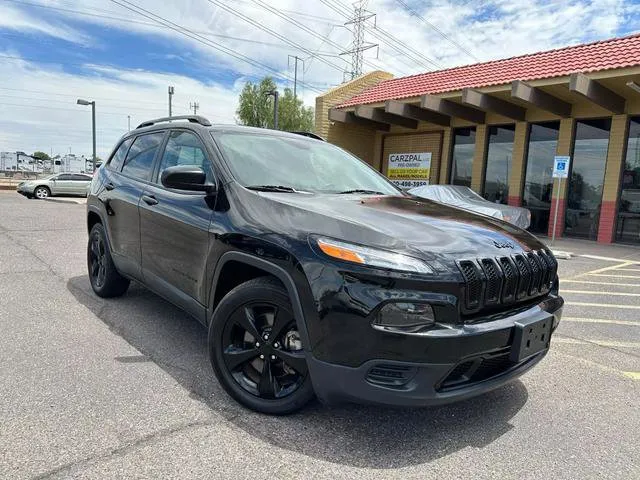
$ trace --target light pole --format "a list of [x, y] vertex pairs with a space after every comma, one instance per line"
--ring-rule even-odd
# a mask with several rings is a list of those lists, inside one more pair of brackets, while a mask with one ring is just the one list
[[169, 110], [169, 117], [173, 116], [172, 115], [172, 97], [174, 93], [174, 87], [169, 85], [168, 90]]
[[96, 169], [96, 132], [95, 109], [95, 101], [89, 101], [82, 99], [78, 99], [77, 102], [78, 105], [91, 105], [92, 109], [92, 132], [93, 154], [93, 160], [92, 164], [94, 173]]

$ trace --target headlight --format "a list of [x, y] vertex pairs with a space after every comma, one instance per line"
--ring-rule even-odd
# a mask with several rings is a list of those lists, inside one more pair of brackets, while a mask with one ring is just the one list
[[320, 238], [316, 240], [318, 246], [323, 253], [331, 257], [348, 262], [395, 270], [431, 274], [435, 272], [428, 264], [418, 259], [405, 255], [363, 246], [326, 238]]

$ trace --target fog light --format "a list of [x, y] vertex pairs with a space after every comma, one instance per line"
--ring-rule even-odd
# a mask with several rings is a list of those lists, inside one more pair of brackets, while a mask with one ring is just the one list
[[435, 316], [431, 305], [426, 303], [388, 303], [379, 311], [373, 323], [373, 326], [379, 328], [387, 330], [396, 330], [410, 332], [415, 332], [435, 324]]

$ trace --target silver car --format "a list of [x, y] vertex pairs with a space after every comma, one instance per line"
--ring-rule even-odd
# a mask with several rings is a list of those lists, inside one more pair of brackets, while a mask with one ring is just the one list
[[523, 229], [527, 229], [530, 225], [531, 215], [530, 211], [525, 208], [506, 205], [497, 203], [493, 203], [485, 199], [468, 187], [456, 185], [429, 185], [411, 189], [408, 193], [424, 198], [448, 205], [486, 215], [506, 221]]
[[92, 175], [81, 173], [58, 173], [43, 178], [21, 182], [17, 188], [17, 192], [29, 198], [34, 198], [43, 199], [52, 196], [60, 195], [77, 196], [87, 196], [92, 179]]

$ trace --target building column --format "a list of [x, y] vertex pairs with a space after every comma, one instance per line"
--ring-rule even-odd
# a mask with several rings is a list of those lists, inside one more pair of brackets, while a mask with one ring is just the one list
[[625, 158], [627, 135], [629, 122], [626, 114], [612, 116], [612, 120], [605, 173], [599, 223], [598, 235], [597, 239], [598, 243], [612, 243], [615, 237], [616, 218], [621, 185], [621, 174]]
[[[556, 206], [558, 204], [558, 211], [556, 233], [556, 237], [562, 237], [565, 225], [565, 218], [566, 204], [568, 185], [568, 179], [560, 179], [559, 183], [555, 178], [554, 180], [548, 228], [548, 236], [551, 237], [553, 233], [553, 228]], [[561, 120], [557, 145], [556, 155], [562, 155], [566, 156], [571, 155], [573, 140], [575, 121], [573, 118], [566, 118]], [[560, 195], [560, 202], [556, 201]]]
[[382, 148], [383, 140], [383, 136], [382, 132], [377, 131], [375, 134], [374, 143], [374, 151], [373, 155], [372, 164], [371, 164], [373, 168], [380, 172], [382, 171], [382, 164], [384, 160], [382, 159], [383, 151], [383, 146]]
[[436, 183], [443, 184], [450, 184], [452, 156], [453, 128], [449, 127], [444, 129], [443, 133], [441, 157], [439, 176], [439, 181]]
[[508, 205], [520, 207], [522, 203], [522, 197], [523, 185], [525, 178], [526, 160], [528, 137], [528, 122], [517, 122], [515, 128], [515, 135], [512, 156], [511, 171], [509, 181], [509, 188]]
[[488, 128], [486, 124], [476, 126], [476, 139], [473, 162], [472, 169], [472, 177], [471, 188], [476, 192], [482, 194], [483, 180], [485, 169]]

